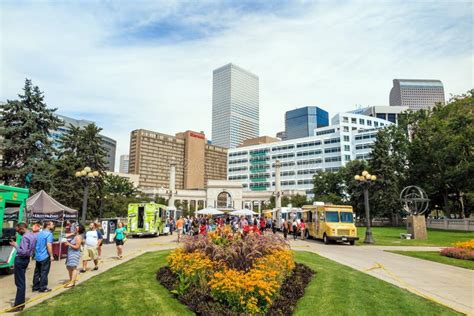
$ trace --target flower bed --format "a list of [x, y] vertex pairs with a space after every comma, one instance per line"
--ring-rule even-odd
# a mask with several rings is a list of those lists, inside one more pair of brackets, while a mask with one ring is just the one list
[[289, 245], [279, 236], [271, 234], [263, 236], [252, 234], [242, 237], [233, 234], [226, 228], [206, 236], [192, 237], [185, 239], [183, 247], [172, 251], [168, 258], [168, 266], [158, 270], [157, 279], [173, 293], [177, 295], [179, 300], [187, 305], [194, 311], [199, 314], [237, 315], [241, 314], [260, 315], [271, 312], [273, 314], [288, 314], [288, 310], [292, 310], [297, 301], [304, 293], [304, 289], [311, 279], [313, 272], [305, 266], [295, 264]]
[[474, 239], [464, 242], [458, 242], [454, 244], [454, 247], [443, 248], [440, 252], [441, 255], [458, 259], [474, 261]]

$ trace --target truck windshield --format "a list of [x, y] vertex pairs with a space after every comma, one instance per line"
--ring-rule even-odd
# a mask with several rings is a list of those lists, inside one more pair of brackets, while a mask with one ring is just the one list
[[341, 222], [346, 223], [352, 223], [353, 221], [353, 213], [346, 212], [342, 212], [340, 213], [341, 221]]
[[338, 212], [326, 212], [326, 222], [339, 222], [339, 219]]

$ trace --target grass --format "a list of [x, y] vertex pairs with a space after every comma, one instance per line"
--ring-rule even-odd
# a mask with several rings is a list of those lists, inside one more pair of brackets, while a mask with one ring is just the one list
[[[406, 233], [407, 231], [405, 227], [372, 227], [372, 233], [375, 241], [375, 245], [392, 246], [450, 246], [454, 243], [460, 241], [467, 241], [474, 238], [474, 232], [469, 232], [442, 230], [428, 229], [428, 238], [425, 240], [419, 240], [415, 239], [409, 240], [399, 238], [401, 233]], [[366, 227], [358, 227], [358, 235], [360, 239], [356, 243], [362, 246], [365, 235]]]
[[[115, 267], [79, 285], [74, 288], [24, 311], [21, 315], [167, 315], [192, 315], [193, 313], [180, 303], [163, 287], [156, 281], [155, 274], [158, 268], [164, 264], [168, 250], [146, 254]], [[458, 315], [455, 311], [437, 304], [376, 278], [309, 252], [295, 252], [296, 260], [309, 266], [317, 272], [307, 289], [304, 297], [298, 302], [295, 315], [387, 315]]]
[[393, 250], [388, 252], [417, 258], [427, 260], [459, 267], [474, 270], [474, 261], [459, 259], [443, 256], [437, 251], [405, 251]]

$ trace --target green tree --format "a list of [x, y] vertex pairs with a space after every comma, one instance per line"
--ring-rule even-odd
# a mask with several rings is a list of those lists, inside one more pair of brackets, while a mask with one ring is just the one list
[[313, 190], [314, 194], [314, 200], [317, 201], [327, 202], [335, 204], [341, 204], [345, 198], [344, 189], [344, 185], [341, 171], [336, 172], [320, 171], [314, 175], [313, 180], [314, 186]]
[[406, 181], [407, 165], [406, 167], [408, 144], [408, 139], [404, 130], [400, 127], [393, 125], [380, 130], [377, 134], [373, 149], [370, 154], [369, 167], [370, 173], [377, 176], [377, 180], [370, 189], [371, 199], [370, 198], [371, 208], [371, 214], [375, 216], [386, 217], [390, 219], [393, 225], [398, 224], [402, 210], [400, 199], [400, 193]]
[[304, 195], [297, 194], [293, 196], [291, 196], [290, 201], [293, 207], [301, 207], [308, 204], [307, 197]]
[[25, 176], [29, 173], [33, 174], [31, 185], [32, 191], [37, 191], [42, 189], [49, 191], [52, 185], [51, 177], [52, 167], [51, 163], [54, 157], [54, 150], [50, 137], [50, 131], [59, 127], [61, 122], [53, 113], [57, 110], [48, 108], [44, 101], [44, 95], [37, 85], [34, 87], [30, 79], [26, 79], [22, 94], [18, 95], [19, 100], [9, 100], [4, 104], [0, 104], [0, 117], [2, 117], [0, 124], [0, 136], [2, 139], [3, 154], [2, 167], [0, 171], [0, 176], [4, 184], [25, 187]]
[[421, 186], [428, 194], [433, 203], [443, 205], [446, 215], [450, 214], [452, 207], [449, 199], [451, 195], [460, 206], [460, 214], [463, 218], [469, 210], [464, 209], [463, 197], [474, 191], [472, 177], [474, 173], [474, 162], [473, 158], [474, 146], [474, 89], [463, 95], [454, 97], [445, 105], [439, 104], [432, 109], [419, 111], [408, 117], [409, 131], [412, 140], [408, 149], [409, 171], [409, 183]]
[[88, 206], [88, 218], [93, 218], [98, 216], [105, 196], [104, 183], [106, 174], [105, 169], [105, 162], [106, 152], [102, 144], [99, 134], [101, 129], [94, 124], [90, 124], [82, 128], [71, 126], [59, 141], [59, 151], [57, 159], [55, 163], [55, 172], [53, 176], [56, 183], [54, 187], [53, 196], [63, 203], [77, 209], [81, 209], [84, 186], [83, 182], [85, 178], [75, 178], [75, 172], [82, 169], [87, 166], [93, 170], [98, 171], [100, 176], [90, 181], [90, 186]]
[[355, 213], [359, 216], [365, 217], [365, 211], [364, 206], [363, 193], [362, 189], [359, 185], [358, 181], [354, 180], [354, 175], [360, 175], [363, 171], [368, 169], [368, 163], [364, 160], [354, 160], [347, 163], [344, 168], [340, 169], [342, 180], [344, 184], [344, 190], [349, 198], [349, 202], [353, 208]]

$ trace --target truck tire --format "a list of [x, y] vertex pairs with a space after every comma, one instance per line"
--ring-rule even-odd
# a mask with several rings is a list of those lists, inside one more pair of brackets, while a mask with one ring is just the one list
[[350, 242], [349, 240], [350, 245], [353, 245], [351, 246], [355, 245], [355, 240], [351, 240]]
[[329, 244], [329, 240], [326, 234], [324, 232], [323, 239], [324, 244], [327, 244], [325, 245]]

